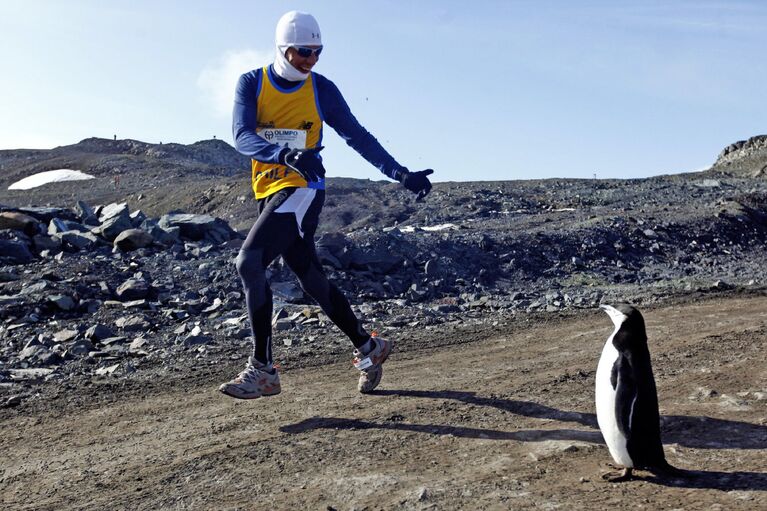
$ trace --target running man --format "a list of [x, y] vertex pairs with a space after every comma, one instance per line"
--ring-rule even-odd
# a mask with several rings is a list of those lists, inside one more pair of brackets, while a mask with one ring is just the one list
[[279, 394], [281, 390], [278, 371], [273, 367], [271, 326], [273, 301], [264, 270], [279, 255], [296, 275], [304, 291], [315, 299], [325, 313], [350, 339], [354, 347], [354, 365], [360, 372], [358, 390], [364, 394], [373, 391], [381, 380], [383, 364], [392, 350], [393, 342], [368, 334], [339, 289], [327, 279], [315, 250], [314, 237], [325, 196], [325, 171], [320, 154], [324, 123], [328, 124], [356, 151], [388, 177], [400, 182], [420, 200], [430, 192], [431, 184], [428, 178], [432, 170], [412, 172], [400, 165], [356, 119], [335, 84], [323, 76], [312, 71], [323, 49], [319, 25], [311, 14], [291, 11], [281, 17], [276, 28], [276, 58], [272, 64], [242, 75], [236, 88], [233, 119], [233, 134], [237, 151], [252, 158], [252, 184], [259, 214], [238, 255], [237, 267], [243, 286], [254, 342], [253, 351], [244, 370], [232, 380], [220, 386], [220, 391], [235, 398], [250, 399]]

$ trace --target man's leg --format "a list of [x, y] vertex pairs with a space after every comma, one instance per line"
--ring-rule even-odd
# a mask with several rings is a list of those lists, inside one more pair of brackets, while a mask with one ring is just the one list
[[272, 366], [271, 325], [273, 303], [271, 290], [266, 279], [266, 267], [299, 236], [293, 216], [274, 212], [291, 195], [293, 188], [280, 191], [259, 203], [260, 214], [242, 246], [237, 259], [237, 270], [242, 282], [248, 314], [253, 336], [253, 352], [244, 371], [231, 381], [220, 386], [220, 390], [233, 397], [253, 399], [264, 395], [274, 395], [280, 392], [279, 378]]
[[283, 254], [283, 259], [297, 277], [303, 290], [315, 300], [325, 313], [350, 339], [355, 348], [359, 349], [367, 343], [370, 337], [352, 310], [348, 301], [341, 291], [332, 283], [328, 280], [317, 257], [313, 241], [304, 239], [297, 239]]
[[272, 366], [271, 339], [271, 323], [273, 303], [271, 290], [267, 281], [265, 271], [273, 259], [266, 255], [264, 248], [247, 248], [243, 245], [238, 255], [236, 266], [244, 290], [246, 306], [253, 336], [253, 360], [265, 366]]
[[393, 345], [391, 341], [372, 337], [366, 332], [361, 323], [352, 310], [348, 301], [340, 290], [328, 280], [317, 257], [313, 237], [309, 237], [310, 232], [305, 232], [305, 236], [295, 241], [283, 254], [283, 259], [297, 276], [304, 291], [314, 298], [331, 320], [349, 337], [355, 348], [355, 365], [361, 372], [358, 388], [363, 393], [371, 392], [380, 382], [382, 375], [382, 364], [388, 357]]

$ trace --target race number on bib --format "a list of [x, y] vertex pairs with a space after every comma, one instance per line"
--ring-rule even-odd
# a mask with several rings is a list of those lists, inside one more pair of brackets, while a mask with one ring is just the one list
[[293, 149], [302, 149], [306, 148], [307, 130], [287, 129], [282, 129], [268, 128], [266, 129], [258, 129], [256, 133], [269, 142], [275, 144]]

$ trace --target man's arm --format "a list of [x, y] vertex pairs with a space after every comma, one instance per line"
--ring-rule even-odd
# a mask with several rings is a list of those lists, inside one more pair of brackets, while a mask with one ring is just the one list
[[376, 138], [361, 125], [351, 112], [348, 105], [335, 84], [323, 76], [314, 74], [317, 81], [317, 93], [319, 97], [319, 102], [325, 122], [330, 126], [345, 140], [348, 145], [354, 149], [366, 160], [390, 178], [400, 181], [402, 173], [408, 171], [397, 162], [381, 145]]
[[257, 99], [262, 73], [260, 69], [242, 75], [238, 82], [235, 94], [232, 129], [236, 148], [239, 152], [256, 160], [267, 163], [280, 163], [280, 154], [285, 148], [268, 142], [263, 138], [256, 134], [257, 122]]

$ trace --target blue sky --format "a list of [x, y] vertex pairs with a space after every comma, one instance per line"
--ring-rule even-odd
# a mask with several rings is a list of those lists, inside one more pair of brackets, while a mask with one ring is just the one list
[[[698, 170], [710, 165], [725, 144], [767, 132], [767, 70], [762, 55], [767, 44], [767, 2], [712, 1], [397, 1], [180, 1], [0, 0], [0, 148], [46, 148], [73, 143], [91, 136], [185, 143], [216, 137], [232, 143], [230, 114], [234, 85], [239, 74], [272, 61], [275, 23], [284, 12], [295, 9], [313, 13], [321, 25], [325, 50], [315, 70], [337, 83], [355, 115], [398, 161], [412, 170], [435, 168], [435, 181], [493, 180], [565, 177], [633, 178]], [[327, 129], [323, 154], [329, 175], [381, 179], [382, 175]]]

